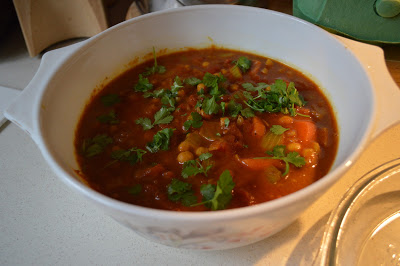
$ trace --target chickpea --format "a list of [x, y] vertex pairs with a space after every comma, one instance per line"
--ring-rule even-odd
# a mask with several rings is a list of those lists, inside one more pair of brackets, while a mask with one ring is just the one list
[[209, 64], [209, 62], [203, 62], [202, 65], [203, 67], [207, 67]]
[[286, 116], [283, 116], [279, 118], [279, 122], [283, 124], [289, 124], [293, 123], [293, 118], [289, 116], [285, 115]]
[[177, 95], [181, 97], [185, 95], [185, 91], [183, 90], [179, 90], [177, 94], [179, 94]]
[[290, 151], [299, 151], [301, 148], [301, 144], [296, 142], [292, 143], [290, 143], [287, 145], [287, 149]]
[[266, 68], [264, 68], [260, 71], [264, 74], [267, 74], [268, 73], [268, 69]]
[[303, 156], [307, 158], [308, 158], [314, 155], [315, 152], [314, 149], [310, 148], [306, 148], [304, 149], [303, 150]]
[[205, 93], [205, 84], [203, 83], [199, 83], [197, 86], [197, 90], [199, 93], [202, 89]]
[[241, 115], [238, 115], [237, 122], [236, 121], [237, 125], [241, 126], [242, 124], [243, 126], [244, 119]]
[[230, 85], [230, 90], [233, 91], [237, 91], [239, 89], [239, 85], [237, 84], [234, 84]]
[[275, 63], [270, 59], [267, 59], [266, 64], [266, 66], [271, 66]]
[[227, 74], [228, 72], [229, 71], [225, 69], [221, 69], [221, 73], [223, 74]]
[[320, 151], [320, 146], [318, 142], [313, 142], [312, 145], [313, 150], [314, 149], [316, 153], [319, 153]]
[[186, 141], [184, 141], [180, 143], [178, 147], [178, 150], [181, 152], [189, 151], [190, 149], [190, 144]]
[[196, 149], [195, 153], [198, 157], [199, 156], [204, 153], [207, 153], [209, 151], [208, 148], [202, 147], [200, 147]]
[[296, 137], [297, 135], [297, 131], [295, 129], [291, 129], [285, 132], [287, 137]]
[[192, 160], [194, 159], [194, 155], [189, 151], [186, 151], [179, 153], [177, 157], [178, 162], [182, 164], [187, 161]]

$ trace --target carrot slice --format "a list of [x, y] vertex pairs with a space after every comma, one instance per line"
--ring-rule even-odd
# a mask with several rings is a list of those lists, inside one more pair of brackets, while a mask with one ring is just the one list
[[299, 139], [305, 142], [314, 141], [315, 141], [316, 137], [316, 133], [317, 129], [316, 125], [311, 121], [303, 120], [299, 120], [294, 123], [294, 126], [297, 132], [297, 135]]
[[253, 129], [252, 134], [256, 137], [261, 137], [265, 135], [266, 131], [266, 127], [261, 119], [257, 117], [253, 117], [253, 121], [252, 119], [253, 125]]

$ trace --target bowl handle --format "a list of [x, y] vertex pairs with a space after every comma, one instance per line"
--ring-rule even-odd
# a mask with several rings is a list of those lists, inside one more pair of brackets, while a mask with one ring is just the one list
[[67, 56], [73, 52], [83, 44], [83, 41], [69, 46], [50, 51], [44, 54], [41, 60], [39, 68], [30, 82], [24, 89], [11, 103], [4, 112], [4, 116], [9, 120], [14, 123], [30, 135], [30, 136], [37, 144], [39, 139], [38, 137], [39, 131], [36, 126], [38, 125], [37, 121], [38, 117], [34, 110], [38, 110], [36, 105], [39, 104], [39, 98], [53, 74], [55, 73], [59, 66]]
[[339, 36], [334, 36], [337, 38], [347, 47], [350, 49], [363, 65], [369, 76], [373, 86], [375, 93], [376, 106], [374, 122], [371, 135], [370, 136], [371, 139], [375, 138], [386, 130], [400, 122], [400, 90], [394, 81], [388, 70], [385, 62], [383, 50], [379, 47], [347, 39]]

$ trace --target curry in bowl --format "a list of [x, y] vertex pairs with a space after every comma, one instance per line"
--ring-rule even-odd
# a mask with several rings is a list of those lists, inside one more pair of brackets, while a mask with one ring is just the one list
[[202, 211], [227, 209], [248, 206], [272, 200], [302, 189], [324, 176], [333, 164], [338, 146], [338, 130], [332, 107], [317, 85], [309, 78], [298, 71], [277, 61], [254, 54], [232, 50], [213, 47], [204, 49], [191, 49], [157, 57], [153, 50], [154, 58], [130, 69], [107, 84], [91, 98], [84, 110], [76, 130], [75, 145], [77, 159], [80, 166], [79, 173], [93, 189], [118, 200], [146, 207], [178, 211]]

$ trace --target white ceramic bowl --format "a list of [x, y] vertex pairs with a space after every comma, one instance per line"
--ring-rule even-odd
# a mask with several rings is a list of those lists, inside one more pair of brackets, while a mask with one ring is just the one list
[[[45, 54], [37, 74], [21, 95], [6, 111], [6, 117], [28, 132], [39, 147], [44, 157], [57, 176], [75, 190], [96, 204], [115, 219], [148, 239], [171, 246], [198, 249], [225, 249], [246, 245], [270, 236], [290, 224], [310, 205], [328, 189], [349, 168], [371, 138], [400, 120], [400, 93], [386, 69], [381, 49], [343, 39], [339, 40], [322, 29], [294, 17], [263, 9], [240, 6], [211, 5], [179, 8], [145, 15], [120, 24], [80, 44]], [[79, 117], [94, 88], [126, 69], [135, 58], [143, 59], [144, 55], [150, 53], [153, 47], [174, 51], [187, 47], [205, 47], [213, 44], [224, 47], [252, 52], [279, 60], [311, 76], [325, 91], [335, 109], [340, 132], [338, 153], [332, 169], [325, 177], [304, 189], [282, 198], [254, 206], [237, 209], [198, 213], [182, 213], [145, 208], [120, 202], [100, 194], [86, 186], [73, 171], [79, 167], [75, 159], [73, 142], [75, 129]]]

